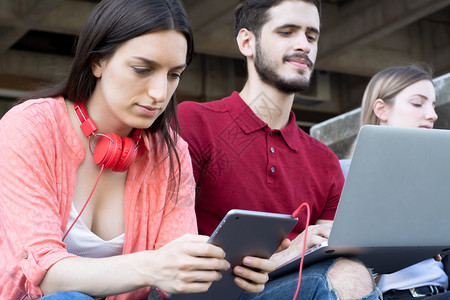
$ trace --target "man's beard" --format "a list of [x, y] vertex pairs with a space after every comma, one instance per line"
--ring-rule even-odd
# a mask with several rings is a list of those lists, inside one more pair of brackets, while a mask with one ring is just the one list
[[[278, 89], [278, 90], [287, 94], [290, 94], [306, 90], [309, 86], [310, 78], [305, 76], [300, 78], [292, 79], [287, 79], [283, 78], [277, 73], [273, 67], [274, 63], [268, 60], [264, 54], [258, 42], [256, 44], [256, 52], [254, 60], [255, 64], [255, 68], [261, 80], [266, 83]], [[302, 58], [306, 59], [310, 65], [309, 66], [312, 70], [312, 63], [306, 55], [303, 55]], [[303, 74], [303, 70], [299, 70], [299, 74]], [[284, 61], [287, 60], [285, 56]]]

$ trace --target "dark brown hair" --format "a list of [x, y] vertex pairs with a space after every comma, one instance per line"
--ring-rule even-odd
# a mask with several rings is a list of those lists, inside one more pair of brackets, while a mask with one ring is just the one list
[[[113, 56], [116, 50], [126, 41], [145, 34], [161, 30], [176, 30], [185, 36], [187, 43], [187, 51], [186, 64], [190, 63], [194, 55], [193, 42], [193, 36], [190, 22], [182, 5], [179, 0], [103, 0], [92, 11], [78, 37], [74, 58], [69, 72], [66, 77], [56, 83], [32, 93], [25, 99], [20, 100], [19, 103], [29, 99], [63, 96], [65, 98], [77, 103], [89, 99], [94, 90], [97, 80], [92, 71], [92, 65]], [[147, 130], [153, 133], [160, 132], [163, 138], [161, 142], [167, 146], [168, 154], [165, 158], [169, 157], [172, 177], [175, 171], [173, 160], [175, 156], [180, 173], [180, 162], [176, 149], [177, 137], [172, 131], [176, 133], [179, 127], [176, 112], [176, 102], [175, 95], [173, 95], [164, 111]], [[179, 180], [181, 175], [179, 172], [178, 176]]]
[[[268, 20], [268, 10], [273, 7], [278, 5], [286, 0], [240, 0], [240, 2], [236, 8], [234, 13], [235, 17], [235, 25], [234, 29], [235, 33], [235, 36], [238, 36], [239, 32], [242, 28], [245, 28], [252, 32], [257, 38], [259, 37], [261, 30], [263, 26]], [[317, 8], [320, 17], [321, 14], [321, 0], [298, 0], [301, 1], [308, 2], [314, 4]]]

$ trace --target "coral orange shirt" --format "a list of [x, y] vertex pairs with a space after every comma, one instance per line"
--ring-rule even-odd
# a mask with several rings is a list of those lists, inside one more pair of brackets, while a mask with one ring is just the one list
[[[82, 142], [71, 124], [64, 99], [58, 98], [29, 100], [11, 109], [0, 121], [0, 299], [20, 299], [26, 292], [32, 300], [42, 296], [39, 284], [50, 267], [60, 260], [74, 255], [67, 252], [61, 238], [68, 222], [78, 167], [83, 160], [85, 153]], [[157, 249], [169, 242], [187, 233], [197, 233], [196, 220], [194, 209], [194, 183], [190, 158], [187, 145], [182, 139], [178, 140], [177, 149], [181, 163], [181, 178], [177, 201], [173, 196], [176, 191], [171, 190], [170, 180], [178, 180], [177, 173], [173, 178], [169, 178], [169, 160], [165, 159], [167, 152], [166, 148], [159, 145], [160, 135], [145, 133], [140, 143], [138, 157], [128, 171], [125, 194], [125, 237], [123, 253]], [[147, 287], [127, 294], [111, 297], [107, 299], [146, 299], [151, 287]]]

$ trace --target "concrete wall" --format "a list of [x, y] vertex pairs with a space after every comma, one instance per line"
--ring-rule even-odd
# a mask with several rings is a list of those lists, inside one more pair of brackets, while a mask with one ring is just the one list
[[[359, 106], [360, 97], [370, 77], [329, 72], [316, 69], [313, 74], [309, 90], [297, 94], [293, 106], [299, 126], [308, 132], [311, 126]], [[194, 59], [184, 74], [176, 93], [178, 102], [187, 100], [201, 102], [216, 100], [228, 96], [235, 90], [240, 91], [244, 86], [247, 76], [246, 62], [241, 58], [230, 58], [201, 54], [196, 54]], [[27, 92], [35, 90], [42, 86], [44, 82], [51, 81], [51, 77], [43, 81], [20, 77], [10, 74], [4, 76], [0, 75], [0, 118], [13, 104], [18, 97], [25, 97]], [[19, 56], [16, 50], [14, 55], [10, 55], [9, 63], [15, 65], [14, 61], [25, 69], [29, 65], [25, 62], [27, 57], [24, 52]], [[70, 66], [70, 61], [61, 60], [56, 66], [60, 70], [58, 74], [66, 72], [59, 65]], [[53, 61], [47, 60], [47, 65], [52, 65]], [[49, 70], [42, 64], [40, 69]], [[56, 74], [48, 71], [46, 73]], [[0, 69], [2, 68], [0, 61]]]
[[[340, 159], [346, 157], [358, 133], [360, 124], [360, 108], [351, 111], [315, 125], [311, 127], [310, 135], [327, 145]], [[450, 129], [450, 73], [433, 79], [436, 89], [436, 112], [438, 116], [438, 119], [435, 124], [435, 128], [442, 129]]]

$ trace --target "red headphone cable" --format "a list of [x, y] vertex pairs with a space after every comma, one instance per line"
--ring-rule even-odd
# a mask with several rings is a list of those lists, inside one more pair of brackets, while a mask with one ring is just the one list
[[101, 175], [104, 169], [104, 165], [102, 165], [98, 176], [93, 188], [84, 205], [78, 215], [69, 228], [65, 234], [62, 239], [62, 241], [64, 241], [70, 231], [75, 224], [78, 220], [89, 202], [91, 197], [93, 194], [97, 185]]
[[297, 299], [301, 283], [301, 278], [303, 266], [304, 258], [306, 250], [306, 245], [308, 229], [309, 224], [310, 220], [310, 209], [309, 204], [305, 202], [299, 206], [294, 212], [292, 215], [296, 219], [302, 210], [302, 209], [306, 207], [306, 211], [307, 215], [305, 225], [304, 236], [302, 254], [299, 269], [299, 274], [297, 288], [293, 300]]

